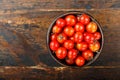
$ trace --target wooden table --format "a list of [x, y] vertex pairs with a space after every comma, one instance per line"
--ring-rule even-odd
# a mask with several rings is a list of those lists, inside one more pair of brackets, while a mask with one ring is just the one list
[[[63, 0], [10, 0], [0, 0], [0, 76], [0, 80], [36, 80], [34, 79], [41, 80], [120, 80], [120, 0]], [[94, 63], [89, 66], [88, 66], [81, 68], [70, 68], [59, 65], [56, 61], [54, 61], [50, 55], [46, 46], [46, 34], [49, 26], [54, 19], [58, 16], [64, 13], [70, 12], [72, 11], [83, 11], [87, 12], [97, 19], [102, 26], [103, 31], [105, 40], [104, 45], [102, 52], [100, 56]]]

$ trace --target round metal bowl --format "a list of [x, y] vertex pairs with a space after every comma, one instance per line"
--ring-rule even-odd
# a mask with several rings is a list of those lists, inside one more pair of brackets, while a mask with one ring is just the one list
[[83, 14], [84, 13], [90, 16], [91, 21], [93, 21], [97, 24], [98, 28], [98, 30], [97, 31], [101, 33], [102, 36], [100, 40], [99, 41], [101, 46], [99, 50], [100, 51], [94, 52], [94, 58], [92, 60], [85, 62], [85, 64], [81, 67], [89, 65], [95, 61], [99, 56], [102, 50], [104, 41], [103, 32], [101, 28], [101, 26], [96, 19], [89, 14], [85, 12], [68, 12], [70, 13], [66, 13], [59, 16], [55, 19], [53, 21], [49, 27], [48, 29], [47, 36], [47, 46], [50, 54], [54, 60], [55, 60], [60, 64], [65, 66], [78, 67], [74, 64], [75, 65], [70, 65], [66, 64], [65, 60], [64, 59], [62, 60], [58, 60], [60, 59], [56, 58], [55, 53], [51, 50], [49, 46], [50, 40], [50, 36], [52, 33], [52, 28], [58, 18], [63, 18], [67, 15], [71, 14], [76, 16], [79, 15]]

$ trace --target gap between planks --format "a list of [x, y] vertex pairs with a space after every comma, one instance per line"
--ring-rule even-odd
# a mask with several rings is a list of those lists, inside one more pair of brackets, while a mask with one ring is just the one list
[[6, 11], [5, 13], [3, 9], [2, 12], [0, 9], [0, 15], [4, 15], [15, 14], [19, 14], [27, 13], [31, 13], [35, 12], [33, 13], [38, 12], [48, 12], [61, 11], [68, 11], [66, 12], [73, 11], [95, 11], [108, 10], [118, 10], [119, 12], [120, 8], [114, 8], [116, 9], [112, 8], [100, 9], [74, 9], [70, 8], [72, 9], [36, 9], [26, 10], [28, 9], [24, 10], [25, 9], [21, 10], [17, 10], [13, 11], [8, 10], [8, 12]]
[[[39, 66], [30, 66], [28, 67], [29, 66], [25, 67], [14, 66], [16, 67], [10, 66], [0, 66], [0, 68], [10, 69], [11, 68], [25, 68], [38, 69], [44, 69], [48, 68], [48, 69], [52, 68], [56, 68], [54, 69], [59, 68], [57, 69], [62, 68], [60, 69], [64, 68], [62, 69], [67, 68], [73, 68], [71, 67], [63, 67], [65, 66], [61, 67], [45, 67], [41, 66], [43, 67]], [[105, 68], [103, 69], [108, 68], [120, 68], [120, 66], [86, 66], [84, 67], [72, 67], [75, 68], [81, 68], [85, 69], [90, 68]]]
[[[87, 69], [120, 69], [120, 66], [93, 66], [79, 67], [50, 67], [36, 66], [25, 67], [15, 66], [17, 67], [13, 66], [15, 67], [9, 66], [0, 66], [0, 74], [3, 73], [5, 73], [7, 71], [8, 72], [13, 70], [14, 71], [22, 71], [27, 70], [25, 71], [31, 70], [35, 70], [33, 69], [37, 70], [50, 71], [50, 70], [57, 71], [61, 71], [73, 69], [73, 70], [82, 69], [80, 70]], [[14, 73], [14, 72], [13, 71], [13, 73]]]

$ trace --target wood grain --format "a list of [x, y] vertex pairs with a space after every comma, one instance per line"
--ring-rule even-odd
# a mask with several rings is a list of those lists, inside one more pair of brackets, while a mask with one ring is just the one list
[[[27, 66], [31, 65], [31, 66], [35, 65], [39, 65], [39, 63], [42, 63], [46, 65], [46, 66], [50, 66], [52, 62], [54, 65], [55, 63], [54, 67], [56, 64], [53, 60], [49, 54], [46, 45], [46, 34], [49, 26], [54, 19], [58, 16], [64, 13], [68, 13], [67, 12], [55, 11], [49, 12], [49, 14], [46, 10], [45, 12], [29, 13], [22, 14], [18, 16], [18, 14], [17, 14], [14, 16], [11, 15], [13, 14], [6, 16], [7, 15], [1, 17], [3, 18], [0, 20], [1, 28], [0, 30], [1, 34], [0, 34], [2, 39], [1, 40], [1, 49], [3, 48], [3, 51], [1, 50], [1, 56], [5, 56], [6, 55], [2, 55], [2, 53], [5, 52], [11, 56], [10, 59], [12, 61], [6, 60], [5, 58], [6, 62], [0, 62], [4, 65], [10, 65]], [[120, 45], [119, 40], [120, 42], [119, 33], [120, 35], [119, 28], [120, 23], [117, 23], [117, 22], [120, 18], [118, 15], [120, 14], [120, 11], [118, 10], [87, 10], [88, 13], [92, 14], [95, 19], [97, 19], [102, 26], [102, 27], [104, 34], [105, 41], [104, 42], [104, 47], [102, 52], [100, 56], [97, 60], [93, 65], [111, 65], [111, 62], [113, 66], [116, 65], [120, 65], [119, 61], [120, 55]], [[47, 60], [46, 60], [42, 57], [44, 56]], [[115, 17], [118, 16], [117, 18]], [[50, 60], [49, 62], [47, 61]], [[44, 16], [46, 17], [43, 17]]]
[[[61, 0], [0, 0], [0, 80], [36, 80], [34, 79], [40, 80], [72, 80], [76, 79], [76, 80], [80, 79], [84, 80], [88, 79], [93, 80], [120, 80], [119, 73], [120, 75], [120, 37], [120, 26], [120, 21], [119, 23], [120, 17], [120, 1], [118, 0], [64, 0], [64, 2]], [[50, 55], [47, 48], [46, 43], [46, 34], [49, 27], [49, 26], [56, 17], [60, 15], [72, 11], [82, 11], [87, 12], [93, 16], [101, 25], [104, 33], [104, 46], [102, 52], [100, 56], [94, 63], [89, 66], [81, 68], [75, 68], [63, 67], [56, 62], [55, 61]]]
[[63, 2], [64, 1], [56, 0], [20, 0], [22, 1], [16, 0], [1, 0], [0, 3], [0, 14], [8, 14], [13, 13], [11, 14], [18, 13], [32, 12], [37, 11], [48, 11], [52, 9], [52, 10], [55, 9], [53, 10], [64, 9], [62, 10], [67, 9], [72, 9], [74, 12], [74, 9], [88, 9], [86, 10], [93, 9], [107, 9], [105, 8], [110, 9], [118, 9], [120, 8], [119, 4], [120, 6], [120, 1], [118, 0], [85, 0], [87, 1], [81, 0], [69, 0], [69, 1], [67, 0]]
[[38, 79], [43, 80], [69, 80], [78, 79], [87, 80], [85, 79], [94, 80], [92, 79], [101, 80], [108, 80], [106, 79], [113, 80], [119, 80], [120, 78], [119, 76], [120, 72], [119, 73], [120, 68], [67, 68], [63, 67], [59, 68], [51, 68], [39, 67], [38, 69], [33, 67], [29, 68], [31, 67], [12, 67], [14, 68], [5, 67], [3, 68], [1, 67], [2, 70], [0, 70], [0, 74], [1, 78], [5, 79], [4, 78], [7, 80], [7, 79], [11, 80], [9, 79], [14, 80], [38, 80], [36, 79], [40, 80]]

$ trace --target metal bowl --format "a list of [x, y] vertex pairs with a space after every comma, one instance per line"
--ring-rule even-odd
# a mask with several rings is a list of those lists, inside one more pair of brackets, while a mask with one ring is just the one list
[[56, 57], [55, 53], [51, 50], [49, 46], [50, 40], [50, 36], [52, 33], [52, 28], [55, 23], [57, 19], [62, 18], [63, 18], [68, 15], [70, 14], [75, 15], [75, 16], [80, 15], [84, 13], [90, 16], [91, 21], [93, 21], [97, 24], [98, 28], [98, 30], [96, 31], [100, 32], [102, 37], [101, 38], [99, 41], [101, 46], [99, 50], [100, 51], [94, 52], [94, 58], [92, 60], [88, 61], [86, 61], [84, 65], [81, 67], [89, 65], [95, 61], [99, 56], [101, 52], [103, 47], [104, 41], [103, 30], [102, 32], [101, 26], [97, 20], [89, 14], [85, 12], [68, 12], [70, 13], [66, 13], [59, 16], [55, 19], [53, 21], [49, 27], [48, 29], [47, 36], [47, 46], [50, 54], [54, 60], [55, 60], [60, 64], [64, 66], [78, 67], [74, 64], [75, 65], [70, 65], [66, 64], [65, 60], [63, 60], [65, 59], [61, 60], [57, 58]]

